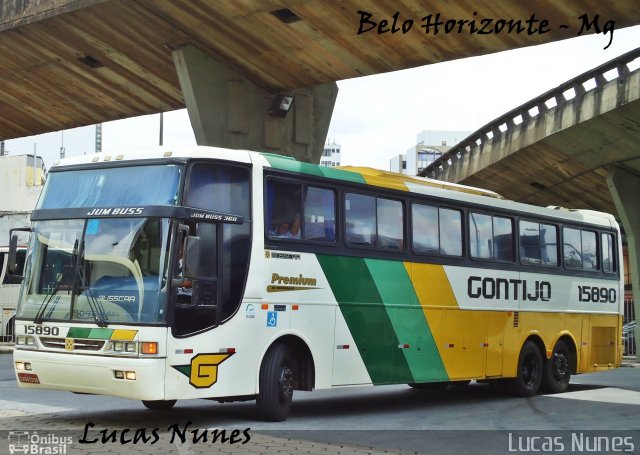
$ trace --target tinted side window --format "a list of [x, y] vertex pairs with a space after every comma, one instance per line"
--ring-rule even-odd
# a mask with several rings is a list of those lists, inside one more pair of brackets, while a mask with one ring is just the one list
[[436, 207], [414, 204], [412, 207], [412, 217], [413, 249], [416, 253], [432, 255], [440, 254], [439, 226], [438, 211]]
[[335, 223], [335, 196], [333, 190], [324, 189], [313, 187], [307, 187], [304, 204], [304, 240], [323, 241], [334, 242], [336, 238], [335, 232], [336, 228]]
[[412, 216], [413, 248], [415, 252], [420, 254], [458, 256], [462, 256], [462, 230], [461, 215], [460, 211], [417, 204], [412, 205]]
[[520, 221], [519, 226], [519, 231], [520, 235], [519, 242], [520, 259], [523, 264], [558, 266], [557, 240], [557, 227], [553, 225], [542, 224], [534, 222], [524, 221]]
[[393, 250], [400, 250], [404, 248], [403, 233], [403, 206], [400, 201], [390, 200], [381, 198], [377, 198], [377, 223], [378, 247]]
[[616, 271], [615, 248], [614, 250], [615, 240], [614, 242], [615, 237], [611, 234], [602, 234], [602, 265], [604, 273], [615, 273]]
[[266, 211], [268, 235], [275, 238], [296, 239], [301, 239], [301, 226], [302, 200], [301, 196], [302, 188], [301, 184], [269, 180], [266, 187], [267, 193], [266, 197], [267, 203]]
[[441, 208], [440, 207], [439, 212], [440, 246], [440, 253], [444, 255], [457, 256], [462, 256], [462, 216], [461, 211]]
[[504, 261], [512, 261], [514, 257], [513, 250], [513, 221], [509, 218], [473, 213], [471, 213], [469, 228], [471, 255], [474, 258], [499, 260]]
[[376, 202], [374, 197], [350, 193], [345, 194], [345, 207], [346, 239], [347, 243], [355, 245], [374, 246], [376, 234]]
[[587, 231], [582, 231], [582, 265], [585, 270], [598, 270], [597, 242], [597, 236], [595, 232]]
[[493, 237], [491, 216], [475, 213], [471, 213], [469, 226], [470, 236], [470, 253], [472, 258], [491, 259], [492, 255], [492, 241]]
[[597, 237], [595, 232], [571, 228], [563, 228], [563, 235], [564, 240], [563, 253], [564, 265], [568, 268], [588, 270], [598, 270], [597, 241]]

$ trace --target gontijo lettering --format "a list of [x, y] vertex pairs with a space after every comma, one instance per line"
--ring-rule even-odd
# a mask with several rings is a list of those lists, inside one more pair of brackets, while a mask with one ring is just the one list
[[468, 287], [467, 291], [470, 298], [477, 298], [505, 300], [509, 300], [550, 301], [551, 297], [551, 283], [547, 281], [536, 281], [532, 283], [526, 280], [516, 279], [493, 278], [487, 277], [471, 276], [468, 280]]

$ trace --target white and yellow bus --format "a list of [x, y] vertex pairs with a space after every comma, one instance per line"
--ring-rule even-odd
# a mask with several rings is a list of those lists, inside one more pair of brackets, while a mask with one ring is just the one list
[[26, 253], [26, 248], [23, 247], [17, 250], [15, 277], [8, 271], [8, 247], [0, 247], [0, 342], [12, 343], [14, 340], [14, 323], [16, 306], [18, 301], [20, 286], [20, 281], [19, 276], [22, 275]]
[[16, 377], [22, 387], [109, 395], [141, 400], [150, 409], [170, 409], [178, 399], [212, 398], [222, 401], [254, 399], [266, 420], [286, 419], [294, 390], [405, 383], [418, 388], [476, 381], [501, 381], [521, 396], [565, 391], [572, 374], [608, 370], [621, 365], [622, 287], [620, 228], [612, 215], [589, 211], [542, 208], [509, 201], [487, 191], [364, 168], [324, 168], [273, 154], [199, 147], [130, 154], [71, 158], [53, 166], [32, 219], [32, 235], [16, 319], [17, 344], [14, 354]]

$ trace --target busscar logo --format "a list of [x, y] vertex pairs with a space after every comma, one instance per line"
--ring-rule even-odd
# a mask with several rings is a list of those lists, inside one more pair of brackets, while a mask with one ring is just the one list
[[107, 301], [107, 302], [130, 303], [135, 303], [136, 301], [136, 297], [134, 296], [120, 295], [122, 296], [112, 295], [100, 295], [102, 296], [98, 296], [98, 300]]

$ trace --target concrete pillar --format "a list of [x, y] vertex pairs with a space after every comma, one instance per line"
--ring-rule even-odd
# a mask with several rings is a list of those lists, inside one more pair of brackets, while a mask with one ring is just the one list
[[[203, 145], [260, 151], [268, 151], [294, 157], [299, 160], [318, 164], [324, 146], [338, 90], [335, 82], [308, 88], [300, 88], [279, 92], [270, 91], [258, 86], [239, 73], [192, 45], [186, 45], [172, 52], [179, 80], [197, 143]], [[292, 108], [285, 117], [269, 114], [275, 97], [280, 94], [292, 95], [294, 99]]]
[[[638, 196], [640, 193], [640, 176], [633, 174], [622, 168], [616, 167], [607, 175], [607, 183], [620, 218], [625, 231], [628, 248], [630, 273], [632, 284], [633, 296], [636, 314], [640, 313], [640, 270], [639, 266], [640, 250], [640, 208], [638, 205]], [[636, 325], [635, 334], [636, 346], [640, 345], [640, 326]], [[637, 357], [638, 351], [635, 352]]]

